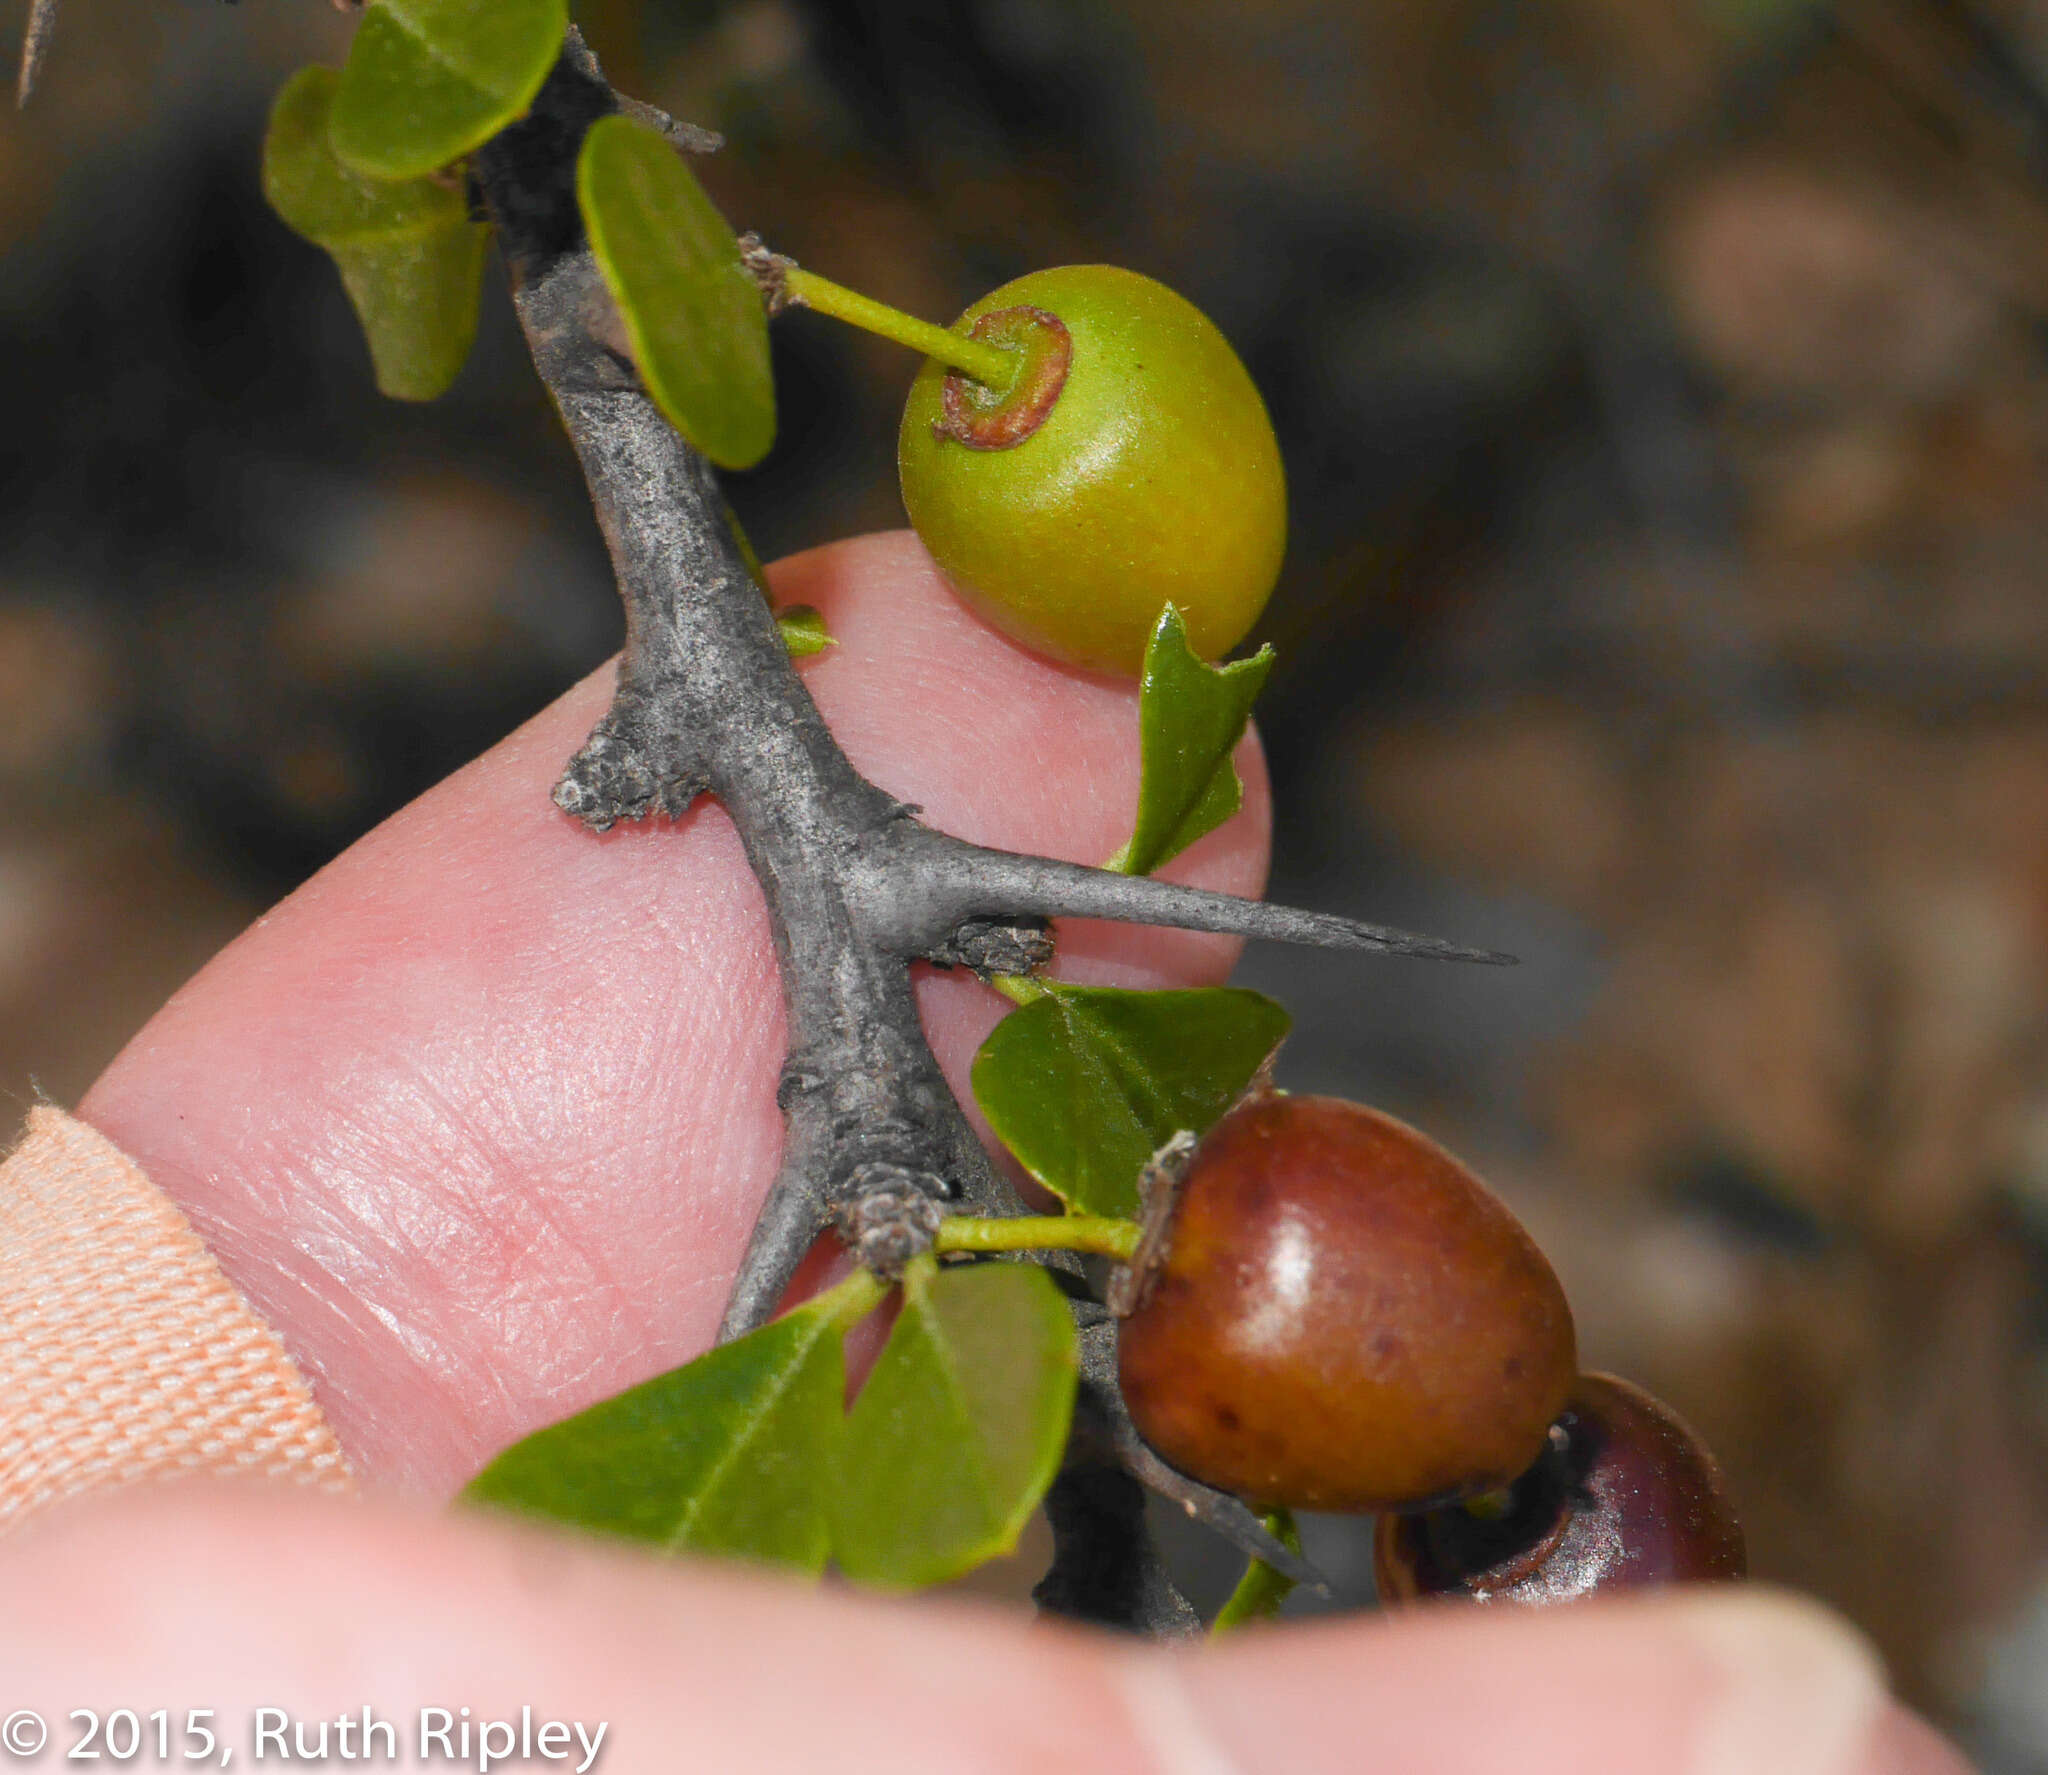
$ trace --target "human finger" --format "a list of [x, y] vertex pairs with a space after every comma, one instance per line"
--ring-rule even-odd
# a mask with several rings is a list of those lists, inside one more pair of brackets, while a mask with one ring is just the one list
[[1733, 1586], [1538, 1612], [1460, 1608], [1255, 1629], [1211, 1649], [1174, 1652], [950, 1601], [876, 1602], [698, 1562], [659, 1563], [520, 1528], [255, 1488], [192, 1485], [136, 1492], [65, 1509], [0, 1549], [0, 1659], [10, 1708], [32, 1708], [75, 1744], [75, 1709], [168, 1708], [174, 1734], [194, 1706], [240, 1761], [318, 1753], [341, 1758], [340, 1720], [382, 1766], [482, 1769], [483, 1734], [501, 1759], [539, 1725], [560, 1721], [561, 1767], [576, 1768], [594, 1742], [605, 1775], [681, 1769], [954, 1775], [1057, 1769], [1068, 1775], [1316, 1775], [1370, 1768], [1450, 1775], [1956, 1775], [1964, 1766], [1932, 1733], [1889, 1703], [1869, 1649], [1814, 1604]]
[[[605, 706], [610, 679], [601, 673], [371, 834], [231, 945], [129, 1044], [81, 1109], [186, 1209], [233, 1279], [284, 1335], [362, 1473], [445, 1492], [518, 1435], [694, 1354], [706, 1345], [782, 1142], [775, 1090], [786, 1041], [765, 904], [729, 821], [708, 801], [677, 821], [588, 833], [550, 805], [552, 782]], [[780, 596], [821, 606], [839, 645], [803, 670], [855, 764], [942, 829], [1001, 846], [1096, 861], [1127, 836], [1138, 776], [1133, 688], [1037, 660], [978, 622], [952, 598], [914, 538], [898, 534], [820, 549], [773, 570]], [[1093, 975], [1141, 985], [1217, 979], [1234, 949], [1216, 939], [1122, 928], [1074, 934]], [[1265, 785], [1248, 741], [1246, 811], [1179, 861], [1185, 879], [1256, 892], [1266, 856]], [[1001, 1004], [974, 980], [953, 977], [919, 988], [936, 1050], [955, 1085]]]

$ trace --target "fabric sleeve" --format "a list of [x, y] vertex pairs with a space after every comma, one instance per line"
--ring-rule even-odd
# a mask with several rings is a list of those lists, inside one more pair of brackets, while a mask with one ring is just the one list
[[332, 1492], [352, 1491], [355, 1479], [311, 1391], [279, 1338], [223, 1273], [179, 1208], [103, 1135], [55, 1108], [30, 1112], [25, 1137], [0, 1166], [0, 1534], [43, 1506], [80, 1492], [184, 1473], [234, 1473], [299, 1480]]

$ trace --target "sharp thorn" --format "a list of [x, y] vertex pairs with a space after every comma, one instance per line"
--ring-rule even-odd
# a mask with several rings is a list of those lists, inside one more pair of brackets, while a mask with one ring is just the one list
[[941, 838], [948, 851], [943, 867], [949, 876], [939, 897], [948, 931], [972, 917], [997, 918], [1027, 915], [1091, 917], [1317, 946], [1485, 965], [1514, 965], [1517, 958], [1507, 953], [1342, 917], [1048, 859], [990, 850]]

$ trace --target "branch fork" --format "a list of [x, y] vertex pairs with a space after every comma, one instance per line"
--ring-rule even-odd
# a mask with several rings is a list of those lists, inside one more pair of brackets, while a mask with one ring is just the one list
[[[1031, 974], [1051, 959], [1050, 919], [1075, 915], [1448, 959], [1506, 959], [1428, 938], [1049, 859], [986, 849], [936, 831], [855, 770], [828, 730], [792, 661], [709, 464], [666, 421], [640, 385], [620, 317], [586, 240], [576, 191], [578, 153], [592, 124], [622, 110], [655, 127], [681, 151], [708, 151], [717, 139], [615, 94], [574, 29], [529, 112], [474, 152], [466, 165], [473, 202], [494, 222], [528, 349], [578, 455], [625, 605], [627, 636], [612, 703], [553, 789], [557, 807], [595, 830], [657, 814], [680, 816], [701, 794], [715, 794], [733, 823], [766, 899], [788, 1016], [789, 1050], [777, 1095], [786, 1125], [784, 1152], [724, 1313], [721, 1341], [746, 1333], [772, 1317], [797, 1266], [821, 1232], [834, 1229], [869, 1270], [886, 1280], [929, 1249], [947, 1216], [1018, 1217], [1027, 1208], [983, 1148], [929, 1050], [911, 989], [911, 963], [921, 960], [993, 976]], [[1288, 1574], [1313, 1579], [1241, 1504], [1173, 1473], [1137, 1439], [1114, 1388], [1113, 1323], [1082, 1282], [1072, 1253], [1042, 1253], [1067, 1288], [1083, 1331], [1085, 1402], [1054, 1515], [1069, 1525], [1125, 1521], [1130, 1500], [1103, 1472], [1142, 1479]], [[1187, 1624], [1186, 1607], [1142, 1550], [1128, 1575], [1150, 1625]], [[22, 74], [25, 93], [54, 17], [54, 0], [35, 0]], [[762, 250], [759, 265], [792, 275]]]

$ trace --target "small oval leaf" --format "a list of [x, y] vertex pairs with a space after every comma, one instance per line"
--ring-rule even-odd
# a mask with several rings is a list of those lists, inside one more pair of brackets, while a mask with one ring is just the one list
[[367, 338], [380, 391], [397, 398], [423, 400], [440, 395], [460, 372], [475, 336], [488, 229], [472, 220], [461, 194], [426, 179], [389, 183], [364, 178], [340, 164], [330, 148], [328, 122], [339, 77], [333, 69], [310, 66], [289, 80], [274, 103], [262, 158], [265, 195], [287, 225], [332, 255]]
[[1190, 649], [1180, 613], [1169, 603], [1163, 610], [1148, 645], [1141, 677], [1141, 787], [1133, 837], [1108, 866], [1129, 874], [1149, 874], [1235, 813], [1244, 793], [1231, 758], [1274, 661], [1270, 645], [1249, 659], [1212, 668]]
[[467, 154], [529, 109], [561, 51], [568, 23], [567, 0], [373, 0], [356, 34], [336, 98], [331, 128], [334, 151], [348, 167], [369, 177], [394, 180], [423, 176]]
[[1151, 992], [1046, 984], [1045, 994], [1001, 1021], [976, 1056], [971, 1075], [975, 1097], [992, 1127], [1034, 1178], [1080, 1213], [1136, 1218], [1140, 1211], [1138, 1179], [1145, 1162], [1177, 1131], [1205, 1132], [1242, 1093], [1291, 1027], [1286, 1010], [1261, 994], [1237, 987]]
[[1044, 1270], [1035, 1264], [999, 1262], [941, 1269], [927, 1258], [905, 1274], [903, 1307], [891, 1335], [845, 1421], [828, 1505], [834, 1559], [851, 1580], [877, 1588], [902, 1589], [944, 1582], [1012, 1549], [1059, 1467], [1072, 1411], [1078, 1373], [1078, 1342], [1067, 1303]]
[[759, 461], [774, 441], [775, 409], [766, 313], [758, 287], [742, 264], [736, 238], [674, 148], [660, 135], [620, 115], [600, 119], [586, 134], [578, 165], [578, 196], [594, 256], [622, 316], [640, 376], [651, 398], [690, 444], [723, 468], [745, 468]]
[[526, 1438], [497, 1456], [465, 1489], [465, 1498], [663, 1547], [751, 1557], [817, 1574], [829, 1550], [819, 1486], [840, 1424], [844, 1391], [843, 1320], [828, 1301], [793, 1311], [751, 1334]]

